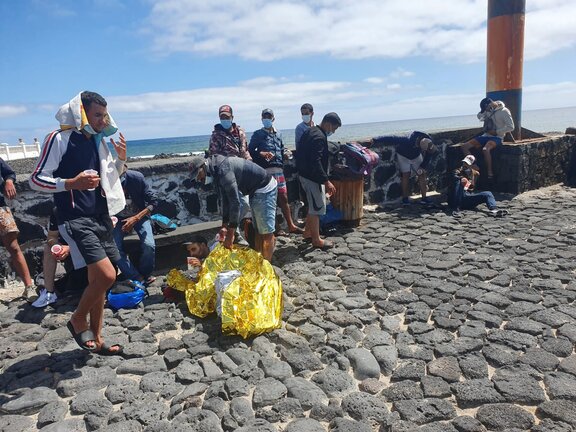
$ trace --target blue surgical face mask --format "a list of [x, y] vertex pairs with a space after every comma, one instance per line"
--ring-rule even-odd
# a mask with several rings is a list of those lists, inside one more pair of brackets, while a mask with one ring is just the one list
[[227, 130], [231, 128], [232, 126], [232, 120], [230, 119], [220, 119], [220, 123], [223, 128]]
[[328, 131], [327, 133], [327, 137], [331, 136], [334, 132], [332, 131]]
[[262, 120], [263, 127], [268, 129], [272, 127], [273, 121], [274, 120], [270, 119], [265, 118], [263, 119]]
[[305, 123], [310, 123], [311, 119], [311, 115], [302, 115], [302, 121]]

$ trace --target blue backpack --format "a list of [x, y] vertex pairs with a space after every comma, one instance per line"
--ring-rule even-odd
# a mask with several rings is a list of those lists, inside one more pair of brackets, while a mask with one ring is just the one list
[[171, 219], [166, 216], [159, 214], [154, 214], [150, 216], [152, 224], [153, 234], [161, 234], [169, 232], [175, 230], [177, 226]]
[[110, 307], [115, 310], [136, 307], [148, 294], [146, 287], [141, 282], [133, 280], [129, 280], [123, 282], [117, 283], [107, 292], [107, 300]]

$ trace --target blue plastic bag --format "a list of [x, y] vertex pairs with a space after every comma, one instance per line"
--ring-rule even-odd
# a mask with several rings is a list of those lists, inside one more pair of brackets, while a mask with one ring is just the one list
[[[130, 280], [127, 284], [122, 284], [122, 292], [114, 292], [115, 286], [107, 292], [107, 300], [110, 307], [115, 310], [136, 307], [148, 294], [145, 286], [139, 281]], [[127, 291], [125, 288], [130, 286], [132, 287], [132, 291]]]

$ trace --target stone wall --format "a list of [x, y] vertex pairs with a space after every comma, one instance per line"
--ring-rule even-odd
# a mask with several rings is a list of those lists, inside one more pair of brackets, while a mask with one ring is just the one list
[[[493, 157], [496, 181], [490, 188], [496, 192], [518, 193], [566, 181], [576, 172], [576, 135], [564, 135], [527, 140], [513, 144], [506, 144], [495, 150]], [[189, 179], [187, 166], [192, 157], [174, 157], [129, 162], [130, 168], [142, 172], [153, 189], [157, 192], [159, 199], [158, 212], [176, 220], [182, 226], [219, 219], [218, 199], [212, 187], [201, 186]], [[18, 197], [10, 203], [21, 231], [19, 241], [28, 250], [28, 257], [34, 270], [39, 264], [37, 250], [45, 237], [45, 229], [52, 206], [51, 196], [30, 190], [27, 180], [30, 175], [25, 173], [33, 162], [14, 163], [14, 168], [19, 172], [17, 184]], [[380, 163], [365, 179], [364, 204], [379, 204], [399, 198], [401, 194], [398, 174], [395, 163], [396, 152], [392, 146], [376, 146], [371, 149], [380, 155]], [[479, 130], [473, 129], [446, 132], [432, 135], [440, 150], [430, 164], [428, 184], [431, 191], [442, 191], [445, 186], [445, 171], [459, 165], [462, 157], [461, 151], [451, 143], [467, 140]], [[293, 160], [287, 162], [285, 169], [290, 201], [298, 200], [298, 187], [294, 164]], [[0, 259], [6, 268], [6, 253], [0, 248]], [[478, 161], [482, 169], [482, 160], [479, 156]], [[6, 269], [0, 269], [0, 274], [5, 274]], [[413, 190], [416, 191], [416, 185], [412, 184]]]

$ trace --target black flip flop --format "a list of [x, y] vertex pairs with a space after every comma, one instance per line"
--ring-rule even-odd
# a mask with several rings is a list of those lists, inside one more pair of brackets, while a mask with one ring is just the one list
[[[93, 333], [90, 329], [77, 333], [74, 328], [71, 322], [69, 320], [67, 323], [67, 327], [76, 342], [79, 346], [81, 348], [87, 351], [93, 352], [96, 348], [96, 339]], [[94, 342], [94, 347], [89, 347], [86, 343], [90, 341]]]
[[[123, 351], [123, 349], [122, 345], [118, 344], [114, 344], [110, 346], [109, 346], [104, 343], [105, 344], [102, 344], [100, 348], [93, 351], [93, 353], [98, 354], [103, 356], [107, 356], [122, 355]], [[119, 347], [116, 351], [111, 349], [115, 347]]]

